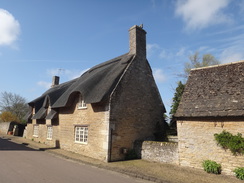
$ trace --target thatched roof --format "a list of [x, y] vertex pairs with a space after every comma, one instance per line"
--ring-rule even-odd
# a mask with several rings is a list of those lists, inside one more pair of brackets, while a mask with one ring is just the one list
[[97, 103], [106, 100], [109, 96], [118, 82], [127, 66], [133, 59], [134, 55], [128, 54], [123, 55], [102, 63], [98, 65], [93, 67], [87, 71], [78, 78], [53, 87], [48, 90], [41, 96], [34, 100], [29, 103], [29, 105], [35, 107], [36, 112], [32, 119], [42, 119], [46, 117], [47, 110], [48, 106], [51, 106], [52, 110], [52, 113], [47, 115], [47, 117], [52, 119], [56, 115], [56, 111], [52, 109], [54, 109], [69, 106], [72, 102], [73, 99], [77, 93], [80, 93], [86, 103]]
[[228, 116], [235, 117], [244, 116], [244, 61], [203, 68], [195, 69], [191, 70], [182, 98], [175, 116], [179, 118], [180, 117], [223, 117]]
[[81, 94], [83, 98], [86, 103], [97, 103], [102, 101], [106, 99], [110, 94], [116, 85], [125, 69], [131, 61], [133, 56], [134, 55], [125, 54], [121, 56], [120, 56], [108, 61], [98, 65], [90, 69], [86, 72], [73, 83], [69, 87], [58, 99], [52, 106], [52, 108], [55, 108], [64, 107], [69, 104], [68, 102], [71, 96], [72, 99], [73, 94], [78, 93], [76, 92], [81, 93]]

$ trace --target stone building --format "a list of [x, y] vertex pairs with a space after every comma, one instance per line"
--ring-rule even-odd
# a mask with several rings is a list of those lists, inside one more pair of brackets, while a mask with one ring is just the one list
[[235, 135], [238, 133], [244, 134], [244, 61], [232, 63], [191, 70], [183, 95], [176, 114], [179, 146], [179, 159], [180, 165], [201, 168], [203, 160], [213, 160], [222, 165], [222, 169], [224, 173], [231, 174], [236, 167], [243, 167], [244, 163], [244, 156], [239, 155], [235, 156], [228, 150], [225, 150], [218, 145], [214, 138], [215, 133], [220, 133], [225, 130]]
[[128, 150], [133, 149], [133, 143], [137, 140], [145, 140], [154, 139], [162, 134], [164, 123], [163, 115], [166, 111], [154, 80], [150, 66], [146, 58], [146, 33], [141, 26], [134, 26], [129, 29], [129, 42], [130, 48], [129, 52], [125, 54], [102, 63], [88, 70], [78, 78], [59, 85], [59, 77], [54, 77], [53, 82], [53, 86], [42, 95], [29, 103], [31, 111], [28, 116], [28, 122], [26, 132], [26, 137], [33, 140], [53, 146], [58, 146], [63, 149], [75, 152], [87, 156], [106, 161], [110, 161], [123, 160]]

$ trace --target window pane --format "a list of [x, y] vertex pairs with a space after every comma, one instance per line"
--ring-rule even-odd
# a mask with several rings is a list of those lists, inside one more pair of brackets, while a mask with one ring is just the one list
[[75, 141], [78, 142], [83, 143], [87, 143], [88, 139], [88, 127], [75, 127]]

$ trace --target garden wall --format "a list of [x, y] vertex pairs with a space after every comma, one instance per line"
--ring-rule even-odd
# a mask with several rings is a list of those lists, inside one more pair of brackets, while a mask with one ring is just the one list
[[7, 134], [9, 129], [10, 123], [12, 122], [0, 122], [0, 133], [3, 134]]
[[244, 166], [244, 155], [233, 155], [229, 149], [225, 150], [220, 146], [218, 146], [214, 138], [214, 133], [220, 133], [225, 130], [236, 136], [238, 132], [244, 134], [244, 121], [215, 121], [194, 121], [178, 120], [177, 124], [179, 143], [179, 161], [181, 166], [187, 166], [197, 168], [202, 168], [202, 162], [205, 160], [210, 160], [215, 161], [220, 164], [221, 164], [223, 173], [233, 175], [233, 169]]
[[[178, 143], [172, 142], [165, 142], [149, 141], [145, 141], [141, 143], [141, 158], [145, 160], [155, 162], [166, 163], [179, 164], [178, 155]], [[136, 144], [137, 148], [135, 149], [138, 149], [139, 145], [138, 145], [139, 143]]]

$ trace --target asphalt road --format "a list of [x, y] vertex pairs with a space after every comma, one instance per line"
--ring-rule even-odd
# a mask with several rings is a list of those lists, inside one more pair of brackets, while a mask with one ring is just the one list
[[25, 145], [14, 143], [7, 139], [0, 139], [0, 183], [79, 183], [143, 183], [147, 183], [149, 182], [129, 177], [122, 174], [94, 167], [76, 162], [63, 159], [42, 151], [37, 151], [24, 146]]

